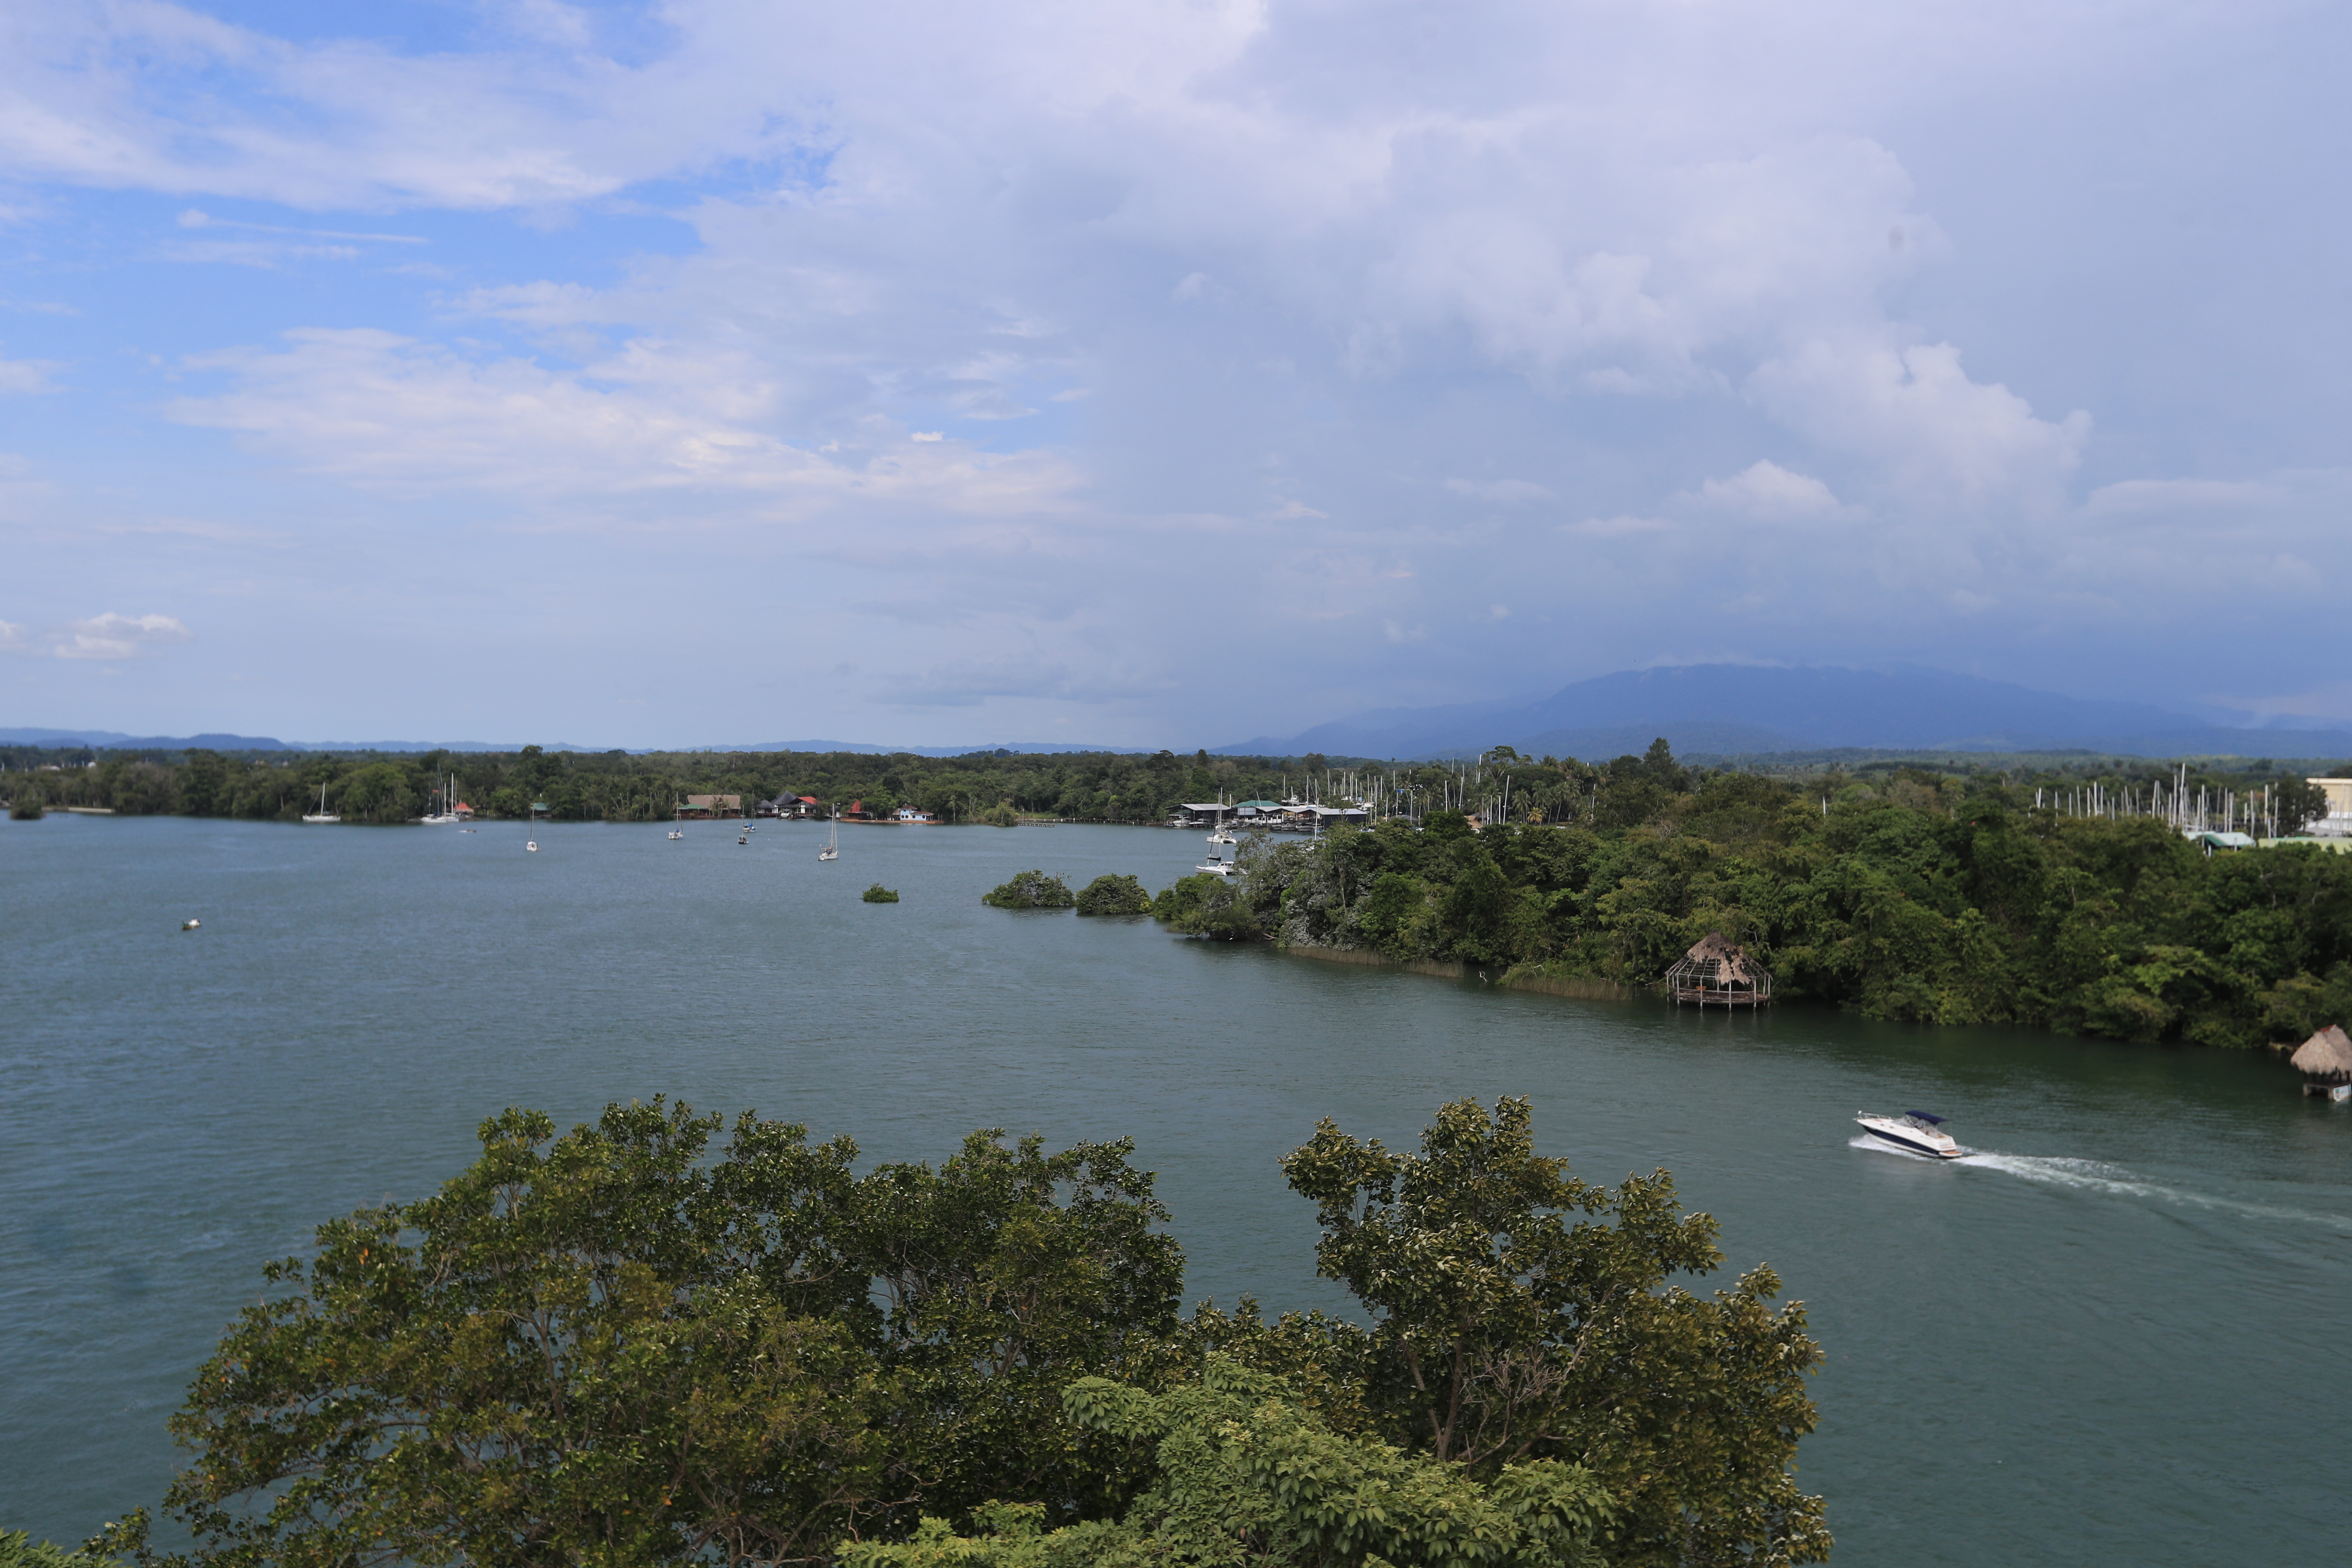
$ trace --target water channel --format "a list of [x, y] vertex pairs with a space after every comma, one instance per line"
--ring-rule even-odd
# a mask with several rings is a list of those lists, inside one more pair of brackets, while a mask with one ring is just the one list
[[[583, 1120], [609, 1100], [664, 1094], [853, 1133], [871, 1158], [941, 1158], [972, 1127], [1138, 1140], [1189, 1254], [1188, 1296], [1255, 1294], [1270, 1308], [1340, 1303], [1312, 1273], [1313, 1218], [1274, 1166], [1324, 1116], [1406, 1145], [1442, 1100], [1532, 1095], [1539, 1142], [1591, 1180], [1670, 1166], [1686, 1204], [1718, 1216], [1729, 1272], [1769, 1259], [1829, 1352], [1801, 1479], [1827, 1496], [1841, 1563], [2112, 1564], [2335, 1561], [2352, 1544], [2338, 1449], [2352, 1391], [2352, 1108], [2302, 1101], [2276, 1062], [2004, 1030], [1907, 1028], [1790, 1005], [1752, 1018], [1544, 996], [1177, 940], [1149, 922], [989, 910], [978, 895], [1029, 865], [1082, 880], [1120, 870], [1163, 888], [1202, 854], [1198, 835], [1121, 828], [855, 828], [824, 866], [814, 825], [763, 824], [745, 847], [721, 826], [542, 826], [531, 855], [521, 826], [384, 829], [58, 816], [0, 828], [0, 1524], [67, 1542], [159, 1493], [175, 1461], [163, 1423], [265, 1259], [302, 1250], [317, 1220], [366, 1203], [422, 1194], [469, 1158], [476, 1122], [509, 1103]], [[1948, 1166], [1853, 1146], [1856, 1110], [1935, 1110], [1976, 1154]], [[896, 906], [858, 901], [874, 879], [902, 891]]]

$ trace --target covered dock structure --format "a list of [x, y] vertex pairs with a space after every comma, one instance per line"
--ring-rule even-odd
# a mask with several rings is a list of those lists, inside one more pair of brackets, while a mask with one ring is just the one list
[[1666, 971], [1665, 984], [1676, 1004], [1756, 1007], [1769, 1004], [1772, 984], [1770, 973], [1717, 930], [1691, 947], [1683, 958]]
[[2290, 1065], [2304, 1075], [2304, 1094], [2336, 1100], [2352, 1100], [2352, 1040], [2339, 1026], [2331, 1025], [2312, 1035], [2290, 1058]]

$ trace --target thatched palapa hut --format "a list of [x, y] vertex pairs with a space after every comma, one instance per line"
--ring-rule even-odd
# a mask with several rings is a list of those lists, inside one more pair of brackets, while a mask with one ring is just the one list
[[2310, 1037], [2290, 1058], [2290, 1065], [2305, 1076], [2305, 1094], [2339, 1100], [2352, 1099], [2352, 1040], [2340, 1026], [2331, 1025]]
[[1770, 974], [1717, 930], [1697, 942], [1666, 973], [1666, 985], [1676, 1003], [1755, 1006], [1769, 1003], [1772, 983]]

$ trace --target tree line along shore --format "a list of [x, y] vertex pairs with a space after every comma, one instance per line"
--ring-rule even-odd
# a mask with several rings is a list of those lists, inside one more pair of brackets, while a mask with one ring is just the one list
[[912, 806], [946, 824], [1032, 817], [1104, 824], [1163, 824], [1186, 803], [1337, 796], [1352, 784], [1385, 816], [1458, 806], [1508, 822], [1622, 830], [1670, 816], [1671, 801], [1700, 778], [1724, 773], [1777, 780], [1794, 797], [1845, 803], [1903, 797], [1955, 781], [1995, 780], [2027, 791], [2102, 787], [2111, 794], [2158, 784], [2251, 796], [2268, 787], [2304, 799], [2307, 816], [2323, 810], [2299, 768], [2267, 760], [2201, 759], [2177, 780], [2175, 762], [2064, 754], [1979, 757], [1855, 752], [1835, 757], [1714, 759], [1696, 768], [1678, 765], [1662, 740], [1644, 756], [1600, 761], [1523, 756], [1506, 745], [1469, 763], [1392, 763], [1309, 754], [1296, 757], [984, 752], [947, 758], [862, 752], [551, 752], [532, 745], [516, 752], [330, 752], [102, 750], [87, 747], [0, 746], [0, 799], [13, 805], [291, 822], [323, 805], [351, 824], [412, 823], [436, 805], [446, 780], [479, 818], [529, 818], [536, 803], [553, 821], [667, 821], [688, 794], [738, 795], [747, 801], [808, 796], [830, 810], [862, 802], [869, 817]]
[[[2081, 816], [2046, 803], [2100, 781], [2081, 760], [1958, 775], [1896, 765], [1799, 777], [1683, 765], [1661, 742], [1646, 755], [1598, 763], [1490, 753], [1480, 785], [1510, 803], [1506, 819], [1482, 823], [1433, 803], [1463, 797], [1459, 767], [1379, 765], [1387, 793], [1417, 814], [1318, 839], [1245, 841], [1235, 877], [1187, 877], [1151, 900], [1152, 912], [1179, 931], [1402, 962], [1474, 966], [1507, 984], [1653, 985], [1695, 941], [1718, 929], [1773, 971], [1779, 997], [1829, 1002], [1876, 1017], [1946, 1024], [2018, 1023], [2130, 1040], [2179, 1039], [2236, 1049], [2294, 1041], [2352, 1016], [2352, 860], [2307, 845], [2210, 856], [2159, 819]], [[660, 821], [688, 791], [864, 800], [870, 812], [909, 803], [951, 822], [1014, 812], [1094, 822], [1161, 822], [1179, 804], [1326, 787], [1330, 760], [1158, 755], [984, 753], [945, 759], [856, 753], [427, 753], [413, 756], [146, 754], [38, 753], [0, 752], [15, 798], [140, 812], [272, 818], [297, 816], [320, 793], [349, 820], [406, 821], [423, 806], [436, 774], [455, 772], [459, 795], [485, 815], [523, 816], [540, 800], [560, 819]], [[2294, 812], [2316, 815], [2297, 776], [2126, 764], [2108, 758], [2104, 781], [2115, 792], [2158, 782], [2251, 794], [2266, 785]]]

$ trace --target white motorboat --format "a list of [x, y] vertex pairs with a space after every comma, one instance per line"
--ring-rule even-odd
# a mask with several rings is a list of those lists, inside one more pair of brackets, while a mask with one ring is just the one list
[[1915, 1110], [1898, 1117], [1857, 1113], [1856, 1121], [1874, 1138], [1907, 1152], [1932, 1158], [1953, 1159], [1960, 1157], [1963, 1152], [1949, 1134], [1940, 1130], [1945, 1118]]

